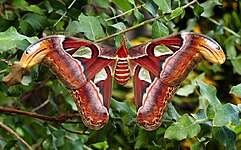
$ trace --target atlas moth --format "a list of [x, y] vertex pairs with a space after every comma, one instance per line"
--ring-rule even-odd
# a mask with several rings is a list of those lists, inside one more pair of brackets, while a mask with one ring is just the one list
[[54, 35], [43, 38], [29, 46], [23, 54], [20, 63], [23, 68], [30, 68], [40, 63], [48, 66], [53, 73], [70, 92], [75, 102], [84, 124], [91, 129], [98, 130], [108, 123], [110, 102], [112, 93], [112, 87], [113, 77], [120, 84], [125, 84], [131, 77], [133, 82], [135, 103], [137, 112], [137, 119], [140, 126], [149, 131], [157, 129], [161, 125], [163, 117], [171, 100], [180, 84], [184, 80], [197, 64], [205, 60], [209, 61], [216, 64], [223, 64], [226, 58], [223, 51], [219, 44], [210, 38], [201, 34], [190, 32], [184, 32], [153, 40], [128, 49], [124, 42], [119, 48], [111, 47], [100, 43], [96, 43], [87, 40], [61, 35]]

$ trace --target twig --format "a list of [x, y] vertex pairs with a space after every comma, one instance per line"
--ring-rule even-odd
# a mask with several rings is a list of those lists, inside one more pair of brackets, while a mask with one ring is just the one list
[[[227, 31], [234, 35], [235, 36], [239, 38], [241, 37], [241, 36], [234, 31], [229, 28], [225, 26], [223, 28]], [[220, 23], [215, 20], [211, 18], [207, 18], [208, 20], [217, 25], [220, 25]]]
[[[67, 13], [67, 11], [64, 12], [64, 13], [57, 21], [53, 26], [55, 26], [64, 18]], [[71, 4], [69, 5], [67, 9], [70, 9], [72, 6], [76, 1], [77, 0], [73, 0]]]
[[205, 119], [198, 119], [193, 123], [198, 124], [199, 124], [207, 122], [209, 119], [207, 118], [203, 118]]
[[[7, 108], [0, 106], [0, 111], [5, 112], [18, 114], [28, 116], [30, 117], [39, 119], [48, 121], [57, 123], [60, 127], [69, 132], [79, 134], [88, 134], [87, 132], [83, 131], [73, 131], [68, 129], [64, 127], [61, 123], [66, 123], [64, 122], [68, 119], [71, 119], [76, 117], [80, 117], [80, 115], [78, 114], [71, 114], [67, 115], [65, 114], [58, 117], [52, 117], [44, 115], [34, 113], [30, 112], [28, 112], [20, 110], [9, 108]], [[68, 123], [77, 123], [75, 122], [65, 122]]]
[[68, 129], [64, 127], [61, 123], [77, 123], [75, 122], [64, 122], [68, 119], [71, 119], [76, 117], [80, 117], [80, 115], [78, 114], [71, 114], [67, 115], [65, 114], [58, 117], [52, 117], [44, 115], [36, 114], [37, 113], [28, 112], [21, 110], [14, 109], [12, 108], [8, 108], [0, 106], [0, 111], [11, 113], [15, 113], [16, 114], [28, 116], [30, 117], [39, 119], [48, 121], [57, 123], [60, 127], [69, 132], [77, 134], [88, 134], [87, 132], [83, 131], [73, 131]]
[[78, 134], [89, 134], [87, 132], [83, 131], [74, 131], [66, 128], [60, 123], [58, 123], [59, 126], [65, 130], [71, 133]]
[[20, 49], [17, 49], [14, 53], [9, 55], [6, 59], [7, 60], [9, 60], [15, 57], [18, 53]]
[[29, 144], [23, 139], [15, 132], [10, 128], [1, 122], [0, 123], [0, 127], [1, 127], [7, 131], [11, 134], [16, 137], [16, 139], [22, 143], [24, 145], [30, 150], [33, 150]]
[[10, 113], [14, 113], [27, 116], [40, 119], [43, 120], [45, 120], [55, 122], [62, 122], [64, 121], [62, 117], [60, 119], [58, 118], [47, 116], [34, 113], [24, 111], [10, 108], [7, 108], [0, 106], [0, 110], [6, 112]]
[[14, 113], [27, 116], [43, 120], [51, 121], [52, 122], [61, 123], [65, 122], [65, 120], [74, 118], [75, 117], [79, 117], [79, 114], [62, 115], [59, 117], [52, 117], [44, 115], [34, 113], [30, 112], [28, 112], [24, 111], [11, 108], [8, 108], [0, 106], [0, 110], [6, 112], [10, 113]]
[[197, 0], [194, 0], [185, 5], [180, 8], [185, 9], [190, 6], [197, 2]]
[[126, 14], [133, 11], [135, 8], [139, 9], [141, 6], [136, 6], [138, 7], [133, 8], [125, 12], [113, 17], [106, 19], [104, 20], [107, 21], [112, 20], [125, 15]]
[[49, 78], [48, 78], [42, 81], [39, 85], [35, 86], [33, 90], [30, 90], [32, 91], [26, 94], [24, 94], [26, 95], [22, 97], [23, 102], [24, 101], [30, 97], [34, 92], [39, 91], [44, 85], [45, 87], [45, 84], [49, 81], [51, 77]]
[[48, 96], [47, 100], [46, 100], [40, 105], [39, 106], [32, 109], [32, 112], [36, 112], [38, 110], [42, 108], [50, 102], [50, 98], [49, 97], [51, 96]]
[[144, 25], [145, 24], [152, 22], [161, 18], [163, 16], [159, 16], [148, 20], [146, 20], [136, 25], [126, 29], [118, 32], [109, 36], [96, 40], [93, 42], [98, 42], [103, 41], [109, 39], [118, 35], [129, 31]]
[[[163, 17], [164, 16], [157, 16], [157, 17], [147, 20], [144, 21], [136, 25], [126, 29], [118, 32], [114, 34], [108, 36], [94, 41], [95, 42], [100, 42], [114, 37], [120, 34], [122, 34], [129, 31], [144, 25], [159, 19]], [[185, 9], [193, 4], [197, 2], [197, 0], [194, 0], [185, 5], [180, 8]], [[122, 15], [117, 15], [120, 16]], [[110, 19], [106, 19], [109, 20], [110, 20]], [[110, 18], [112, 19], [114, 18]]]
[[2, 69], [4, 70], [0, 70], [0, 74], [2, 74], [6, 72], [6, 69]]

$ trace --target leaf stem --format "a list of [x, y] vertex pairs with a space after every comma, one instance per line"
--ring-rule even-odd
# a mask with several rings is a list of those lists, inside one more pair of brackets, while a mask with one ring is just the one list
[[0, 123], [0, 127], [1, 127], [7, 131], [15, 137], [16, 137], [16, 139], [22, 143], [24, 145], [30, 150], [33, 150], [33, 148], [23, 139], [15, 132], [10, 128], [1, 122]]
[[[53, 26], [55, 27], [65, 16], [67, 14], [67, 10], [64, 12], [64, 13], [57, 21]], [[69, 9], [71, 8], [76, 1], [77, 0], [73, 0], [71, 4], [69, 5], [67, 9]]]
[[48, 97], [49, 98], [40, 105], [32, 109], [32, 112], [35, 112], [40, 109], [47, 105], [50, 101], [50, 98]]
[[141, 6], [136, 6], [138, 7], [135, 7], [131, 9], [116, 16], [106, 19], [104, 20], [107, 21], [112, 20], [122, 16], [126, 15], [126, 14], [131, 12], [134, 11], [135, 8], [139, 9]]
[[[225, 26], [223, 28], [227, 31], [234, 35], [235, 36], [239, 38], [241, 37], [241, 36], [234, 31], [229, 28]], [[221, 24], [217, 21], [211, 18], [207, 18], [208, 20], [217, 25], [219, 25]]]
[[207, 122], [209, 119], [207, 118], [203, 118], [205, 119], [197, 119], [194, 123], [198, 124]]

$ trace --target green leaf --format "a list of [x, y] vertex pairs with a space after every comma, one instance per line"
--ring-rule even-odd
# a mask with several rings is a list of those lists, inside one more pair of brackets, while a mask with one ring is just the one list
[[53, 9], [65, 11], [66, 10], [65, 3], [62, 2], [58, 0], [48, 0], [47, 6], [48, 8], [53, 7], [50, 9]]
[[224, 34], [224, 22], [222, 19], [220, 22], [219, 20], [219, 25], [217, 25], [215, 32], [217, 34]]
[[169, 0], [153, 0], [159, 7], [161, 10], [162, 11], [165, 13], [170, 13], [171, 11], [171, 1]]
[[176, 93], [178, 95], [182, 96], [186, 96], [186, 97], [194, 92], [195, 88], [197, 87], [193, 85], [184, 85], [184, 86], [178, 89]]
[[83, 32], [83, 31], [82, 27], [78, 21], [74, 21], [70, 22], [68, 26], [67, 26], [65, 30], [67, 35], [72, 35], [72, 36], [77, 34], [81, 32]]
[[20, 90], [18, 85], [13, 85], [15, 86], [10, 86], [8, 90], [10, 95], [16, 97], [21, 95], [22, 94], [21, 90]]
[[211, 0], [217, 5], [222, 5], [222, 0]]
[[232, 87], [230, 93], [234, 94], [239, 97], [241, 97], [241, 83], [237, 85]]
[[128, 10], [132, 9], [132, 7], [131, 2], [130, 4], [128, 0], [120, 0], [122, 1], [118, 0], [112, 0], [112, 2], [124, 11], [128, 11]]
[[197, 81], [197, 85], [198, 84], [200, 88], [201, 96], [205, 98], [207, 101], [208, 99], [209, 104], [216, 110], [214, 111], [218, 111], [222, 106], [221, 102], [219, 100], [216, 95], [217, 91], [215, 87], [204, 83], [200, 81]]
[[239, 56], [238, 56], [236, 48], [236, 45], [240, 45], [238, 41], [237, 43], [237, 38], [234, 36], [229, 36], [225, 41], [225, 48], [227, 51], [226, 50], [227, 54], [227, 58], [230, 59], [233, 66], [233, 68], [234, 72], [239, 73], [237, 74], [241, 75], [241, 57]]
[[108, 145], [107, 141], [102, 141], [104, 142], [99, 142], [91, 145], [94, 145], [92, 146], [98, 149], [104, 150], [108, 149], [109, 145]]
[[120, 117], [120, 118], [124, 124], [129, 125], [130, 125], [135, 121], [136, 113], [131, 107], [130, 104], [122, 102], [119, 102], [113, 99], [112, 98], [111, 107], [114, 114], [115, 112], [116, 116]]
[[233, 125], [240, 125], [239, 114], [239, 112], [237, 106], [236, 106], [232, 104], [228, 103], [224, 105], [217, 111], [217, 112], [213, 119], [213, 126], [224, 126], [228, 124], [229, 123], [231, 123]]
[[191, 149], [189, 150], [202, 150], [202, 143], [198, 142], [195, 142], [191, 147]]
[[213, 119], [216, 113], [216, 112], [212, 106], [211, 105], [208, 105], [207, 109], [206, 107], [206, 112], [207, 116], [211, 121]]
[[170, 139], [175, 139], [179, 141], [186, 138], [191, 138], [195, 136], [199, 133], [201, 129], [200, 125], [196, 124], [194, 121], [194, 119], [186, 114], [185, 114], [179, 118], [177, 122], [173, 123], [172, 125], [168, 127], [165, 133], [164, 137]]
[[189, 32], [193, 30], [195, 28], [197, 20], [194, 18], [193, 19], [189, 19], [187, 22], [187, 29], [186, 27], [185, 31]]
[[65, 139], [65, 133], [61, 128], [60, 130], [54, 131], [53, 134], [56, 138], [56, 139], [55, 143], [57, 147], [61, 146], [65, 144], [64, 137]]
[[26, 86], [28, 86], [30, 82], [31, 84], [32, 80], [32, 76], [23, 76], [22, 80], [21, 81], [22, 84]]
[[9, 28], [11, 27], [12, 23], [10, 20], [5, 19], [1, 18], [0, 21], [0, 32], [5, 31]]
[[83, 146], [83, 142], [81, 138], [78, 139], [71, 143], [71, 144], [68, 148], [71, 150], [83, 150], [84, 149]]
[[225, 41], [224, 45], [225, 43], [225, 49], [227, 49], [227, 57], [232, 60], [236, 58], [237, 56], [237, 52], [235, 46], [235, 42], [237, 38], [234, 36], [229, 36]]
[[19, 34], [15, 28], [14, 27], [10, 27], [7, 31], [3, 32], [0, 32], [0, 52], [3, 52], [17, 47], [17, 46], [21, 41], [25, 39], [29, 41], [31, 43], [37, 40], [34, 38], [30, 38], [26, 36]]
[[207, 18], [209, 17], [212, 17], [214, 14], [214, 9], [215, 3], [211, 1], [207, 1], [205, 2], [200, 4], [200, 6], [204, 8], [204, 12], [200, 15]]
[[118, 23], [111, 25], [113, 27], [121, 31], [126, 29], [126, 27], [124, 23], [122, 22], [118, 22]]
[[124, 114], [129, 114], [133, 117], [137, 116], [136, 115], [136, 112], [132, 109], [128, 103], [123, 102], [119, 102], [113, 99], [112, 98], [111, 104], [111, 108], [114, 110], [112, 111], [116, 110], [119, 112], [117, 113]]
[[15, 146], [15, 144], [19, 141], [15, 140], [9, 140], [5, 146], [4, 147], [5, 150], [9, 150]]
[[43, 31], [46, 27], [50, 25], [50, 23], [48, 21], [47, 17], [40, 15], [32, 13], [29, 13], [22, 17], [22, 19], [20, 21], [20, 27], [22, 32], [27, 35], [32, 36], [39, 32]]
[[57, 150], [56, 143], [55, 145], [56, 138], [52, 135], [51, 134], [46, 138], [45, 139], [42, 144], [44, 149], [46, 149]]
[[153, 132], [142, 130], [140, 130], [138, 135], [135, 141], [136, 141], [135, 145], [135, 149], [138, 149], [147, 148], [150, 144], [155, 138], [156, 133], [152, 131]]
[[181, 87], [177, 90], [176, 94], [182, 96], [188, 96], [193, 93], [197, 86], [197, 81], [200, 80], [204, 79], [205, 77], [204, 78], [205, 74], [203, 73], [201, 74], [196, 77], [195, 77], [191, 74], [189, 74], [188, 79], [191, 80], [191, 84], [187, 84]]
[[164, 121], [167, 120], [173, 121], [174, 120], [179, 120], [177, 119], [181, 117], [180, 116], [173, 105], [172, 104], [171, 102], [168, 106], [168, 108], [166, 114], [164, 116]]
[[233, 59], [232, 58], [231, 62], [233, 66], [234, 71], [240, 75], [241, 75], [241, 68], [240, 70], [241, 66], [241, 57], [237, 57]]
[[152, 26], [152, 37], [153, 39], [158, 38], [169, 35], [169, 30], [163, 23], [159, 21], [155, 21]]
[[[95, 0], [94, 2], [96, 6], [99, 6], [97, 7], [108, 9], [110, 7], [110, 3], [109, 0], [100, 0], [102, 1], [98, 0]], [[84, 2], [84, 1], [83, 0], [83, 2]]]
[[202, 120], [208, 117], [206, 115], [204, 109], [201, 109], [199, 110], [198, 111], [196, 114], [192, 114], [192, 115], [196, 120], [200, 120], [198, 119]]
[[197, 4], [195, 5], [193, 10], [195, 15], [199, 17], [204, 11], [204, 9], [199, 3], [195, 3]]
[[33, 12], [40, 15], [44, 15], [44, 13], [42, 9], [36, 5], [30, 5], [28, 9], [28, 11]]
[[223, 145], [229, 150], [234, 150], [238, 149], [236, 147], [236, 137], [235, 132], [228, 128], [229, 127], [224, 126], [222, 127], [213, 127], [212, 130], [212, 134], [215, 139], [219, 142], [219, 144]]
[[136, 21], [135, 19], [134, 24], [138, 24], [139, 23], [143, 20], [144, 16], [144, 15], [139, 12], [137, 8], [134, 8], [134, 16], [136, 17]]
[[155, 17], [156, 16], [158, 15], [158, 5], [157, 5], [152, 1], [154, 0], [150, 0], [145, 3], [144, 4], [142, 7], [146, 9], [146, 10], [150, 12], [151, 15]]
[[170, 20], [175, 18], [181, 15], [183, 16], [184, 13], [185, 15], [185, 11], [180, 7], [177, 8], [173, 11], [172, 12], [170, 16]]
[[105, 34], [99, 21], [96, 17], [92, 16], [86, 16], [83, 14], [81, 14], [78, 19], [79, 19], [80, 24], [86, 37], [91, 40], [95, 40], [100, 38], [105, 37]]
[[88, 143], [90, 143], [91, 144], [105, 141], [107, 138], [108, 137], [113, 137], [112, 134], [113, 136], [113, 132], [115, 132], [115, 128], [111, 125], [112, 126], [108, 126], [109, 124], [108, 125], [101, 129], [97, 131], [98, 130], [93, 130], [91, 131], [89, 136], [88, 137]]
[[22, 10], [27, 10], [29, 5], [28, 4], [25, 0], [14, 0], [13, 3], [14, 7], [15, 5], [16, 7], [21, 9]]

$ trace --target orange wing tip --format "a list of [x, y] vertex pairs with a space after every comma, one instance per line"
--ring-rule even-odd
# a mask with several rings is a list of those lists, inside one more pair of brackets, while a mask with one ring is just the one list
[[23, 68], [28, 68], [28, 64], [26, 62], [26, 57], [27, 57], [25, 53], [24, 53], [21, 58], [20, 61], [20, 66]]
[[35, 54], [26, 54], [26, 52], [23, 54], [20, 60], [20, 66], [23, 68], [27, 68], [27, 69], [31, 68], [40, 63], [41, 63], [50, 50], [44, 50], [46, 51], [41, 51]]
[[226, 58], [224, 52], [219, 44], [214, 40], [204, 35], [196, 33], [185, 32], [181, 34], [188, 39], [185, 40], [189, 40], [189, 36], [192, 36], [193, 40], [192, 45], [193, 43], [193, 47], [197, 48], [202, 55], [206, 60], [216, 64], [223, 64], [225, 62]]

